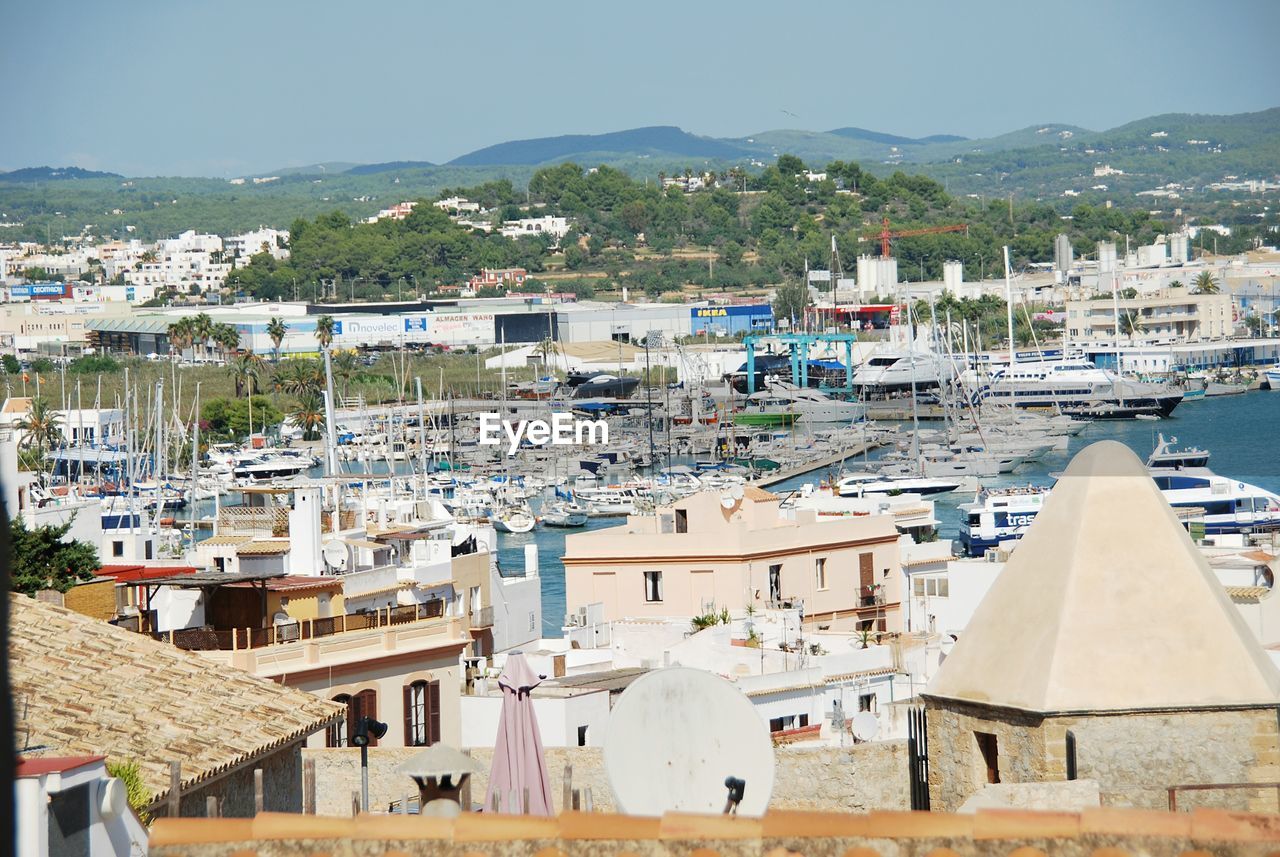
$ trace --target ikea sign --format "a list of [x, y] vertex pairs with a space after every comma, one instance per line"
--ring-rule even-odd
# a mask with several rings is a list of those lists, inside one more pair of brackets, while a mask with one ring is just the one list
[[772, 316], [772, 309], [769, 304], [760, 305], [734, 305], [703, 307], [692, 307], [690, 311], [692, 319]]

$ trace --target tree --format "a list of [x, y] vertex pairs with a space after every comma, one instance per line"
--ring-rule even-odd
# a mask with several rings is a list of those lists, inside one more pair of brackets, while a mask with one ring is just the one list
[[293, 423], [303, 430], [303, 440], [317, 440], [321, 436], [321, 432], [325, 426], [325, 416], [323, 403], [319, 395], [313, 392], [308, 392], [299, 397], [298, 405], [290, 411], [289, 416]]
[[264, 396], [254, 396], [239, 399], [213, 398], [201, 406], [201, 418], [208, 426], [210, 435], [238, 439], [245, 437], [250, 429], [250, 416], [255, 429], [262, 431], [281, 422], [283, 415], [270, 398]]
[[1125, 334], [1132, 342], [1135, 335], [1141, 331], [1144, 323], [1143, 319], [1136, 313], [1132, 312], [1123, 312], [1119, 317], [1119, 326], [1121, 333]]
[[323, 369], [319, 361], [311, 360], [292, 359], [277, 367], [273, 381], [274, 388], [278, 391], [301, 397], [308, 393], [319, 393], [324, 383]]
[[335, 322], [332, 316], [326, 315], [317, 317], [316, 324], [315, 336], [323, 350], [327, 350], [332, 342], [334, 337]]
[[1219, 283], [1210, 271], [1203, 271], [1194, 280], [1194, 294], [1211, 295], [1218, 294], [1220, 291]]
[[793, 327], [801, 323], [804, 317], [805, 311], [811, 302], [809, 290], [805, 284], [797, 282], [789, 282], [777, 287], [773, 304], [775, 320], [789, 319]]
[[195, 339], [195, 327], [193, 317], [187, 316], [169, 325], [167, 332], [171, 353], [176, 357], [186, 348], [191, 346]]
[[340, 381], [341, 397], [346, 398], [348, 385], [358, 370], [359, 366], [356, 353], [350, 350], [345, 350], [334, 355], [331, 360], [331, 369], [333, 377]]
[[214, 324], [208, 313], [200, 313], [190, 318], [192, 342], [198, 345], [200, 358], [206, 357], [207, 346], [214, 328]]
[[88, 542], [63, 541], [72, 526], [72, 520], [59, 526], [43, 526], [29, 529], [21, 516], [13, 519], [11, 533], [12, 555], [12, 589], [31, 596], [43, 589], [53, 589], [64, 593], [78, 582], [92, 579], [100, 566], [97, 548]]
[[223, 359], [226, 360], [231, 352], [239, 348], [240, 340], [240, 335], [238, 331], [233, 325], [224, 323], [213, 324], [211, 338], [220, 351]]
[[236, 398], [240, 397], [243, 392], [252, 395], [260, 391], [262, 379], [266, 371], [266, 365], [263, 359], [251, 350], [234, 356], [228, 361], [227, 370], [234, 380]]
[[25, 433], [22, 446], [35, 448], [42, 452], [60, 439], [59, 423], [61, 418], [44, 397], [32, 398], [28, 412], [17, 422], [16, 427]]
[[273, 344], [275, 361], [279, 363], [280, 357], [280, 350], [282, 342], [286, 335], [289, 326], [281, 318], [277, 317], [270, 320], [267, 325], [266, 331]]

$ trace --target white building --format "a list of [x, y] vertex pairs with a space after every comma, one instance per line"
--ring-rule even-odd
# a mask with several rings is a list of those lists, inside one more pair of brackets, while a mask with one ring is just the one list
[[550, 215], [539, 217], [505, 221], [499, 234], [511, 239], [515, 239], [525, 236], [534, 236], [542, 234], [551, 235], [557, 242], [569, 232], [569, 224], [567, 218]]
[[129, 806], [124, 782], [108, 775], [105, 755], [87, 756], [38, 756], [19, 759], [15, 770], [14, 796], [17, 837], [15, 853], [27, 857], [53, 857], [66, 854], [77, 854], [86, 857], [121, 857], [125, 855], [146, 855], [148, 846], [148, 831]]

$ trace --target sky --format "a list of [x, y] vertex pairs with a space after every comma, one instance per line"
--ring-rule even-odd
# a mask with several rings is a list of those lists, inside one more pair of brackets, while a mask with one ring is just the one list
[[948, 133], [980, 138], [1050, 121], [1101, 130], [1162, 112], [1239, 113], [1278, 106], [1280, 3], [1269, 0], [1161, 0], [1157, 3], [1092, 0], [979, 0], [644, 2], [329, 0], [3, 0], [0, 4], [0, 117], [0, 170], [43, 165], [102, 169], [130, 175], [195, 175], [228, 177], [320, 162], [446, 161], [481, 147], [515, 139], [673, 124], [699, 135], [739, 137], [780, 128], [824, 130], [849, 125], [909, 136]]

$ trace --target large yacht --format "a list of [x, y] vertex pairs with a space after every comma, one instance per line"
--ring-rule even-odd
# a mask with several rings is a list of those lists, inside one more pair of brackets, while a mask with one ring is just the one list
[[734, 415], [735, 422], [747, 425], [789, 425], [794, 422], [815, 423], [852, 423], [865, 417], [865, 407], [862, 403], [839, 401], [818, 390], [810, 388], [801, 388], [787, 382], [770, 382], [767, 390], [748, 395], [741, 410]]
[[951, 380], [957, 371], [954, 362], [936, 353], [922, 350], [913, 352], [903, 349], [898, 350], [874, 352], [854, 373], [853, 386], [863, 394], [872, 396], [898, 392], [908, 392], [914, 387], [918, 391], [938, 388]]
[[1040, 360], [1016, 363], [995, 368], [987, 378], [981, 378], [972, 370], [965, 375], [975, 403], [986, 403], [1015, 406], [1022, 408], [1074, 408], [1110, 405], [1147, 411], [1160, 416], [1168, 416], [1182, 400], [1182, 391], [1168, 386], [1127, 380], [1082, 358], [1069, 358], [1060, 360]]

